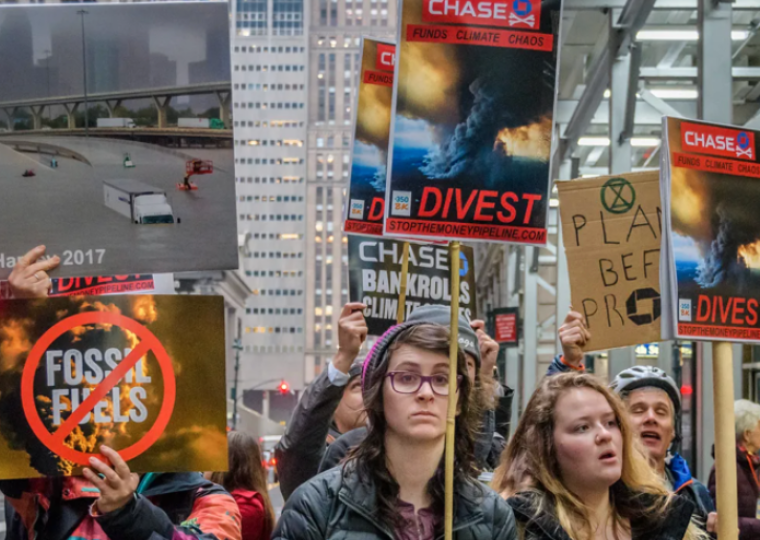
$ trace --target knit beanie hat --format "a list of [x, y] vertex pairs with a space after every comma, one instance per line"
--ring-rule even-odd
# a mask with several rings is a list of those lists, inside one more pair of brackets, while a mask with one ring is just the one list
[[[412, 327], [428, 324], [434, 324], [448, 327], [450, 322], [450, 307], [439, 305], [429, 305], [416, 308], [405, 322], [391, 327], [377, 340], [365, 358], [362, 373], [362, 390], [364, 394], [366, 382], [370, 373], [379, 363], [388, 349], [402, 331]], [[477, 370], [479, 369], [481, 361], [478, 338], [466, 318], [459, 316], [458, 333], [458, 344], [463, 351], [470, 354], [475, 358]]]

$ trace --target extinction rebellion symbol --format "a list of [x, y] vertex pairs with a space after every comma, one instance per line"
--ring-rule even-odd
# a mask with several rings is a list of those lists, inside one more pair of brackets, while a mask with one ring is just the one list
[[601, 200], [602, 204], [606, 210], [614, 214], [621, 214], [629, 211], [634, 205], [636, 197], [635, 191], [632, 185], [628, 181], [621, 177], [611, 179], [605, 183], [601, 190]]

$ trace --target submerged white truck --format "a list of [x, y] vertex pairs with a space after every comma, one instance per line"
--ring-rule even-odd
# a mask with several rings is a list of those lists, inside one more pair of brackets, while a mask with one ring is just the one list
[[107, 207], [130, 219], [134, 224], [163, 224], [180, 223], [180, 219], [175, 217], [166, 192], [135, 179], [110, 179], [103, 182], [104, 194], [104, 202]]
[[97, 118], [97, 128], [135, 128], [136, 125], [133, 119], [129, 118]]

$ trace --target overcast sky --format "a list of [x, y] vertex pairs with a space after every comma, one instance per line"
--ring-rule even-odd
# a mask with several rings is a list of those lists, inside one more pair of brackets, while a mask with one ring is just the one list
[[[81, 19], [77, 12], [86, 9], [85, 22], [88, 47], [98, 47], [104, 44], [116, 44], [120, 56], [137, 57], [147, 41], [150, 53], [159, 53], [167, 56], [170, 61], [176, 62], [177, 84], [188, 84], [188, 64], [203, 61], [209, 62], [215, 67], [212, 71], [218, 74], [221, 66], [226, 76], [222, 80], [229, 80], [229, 40], [228, 36], [229, 18], [227, 4], [220, 2], [187, 2], [144, 4], [110, 4], [0, 5], [0, 69], [6, 69], [15, 54], [19, 57], [29, 54], [29, 43], [26, 20], [31, 27], [31, 45], [34, 64], [38, 67], [44, 67], [48, 55], [60, 55], [60, 66], [81, 64]], [[207, 35], [217, 44], [225, 42], [227, 46], [214, 48], [216, 58], [207, 58]], [[51, 37], [55, 34], [62, 38], [57, 42], [69, 44], [66, 50], [51, 50], [56, 46]], [[17, 79], [14, 90], [21, 92], [24, 81]], [[139, 65], [130, 66], [137, 74], [148, 66]], [[130, 87], [127, 81], [121, 80], [117, 86]]]

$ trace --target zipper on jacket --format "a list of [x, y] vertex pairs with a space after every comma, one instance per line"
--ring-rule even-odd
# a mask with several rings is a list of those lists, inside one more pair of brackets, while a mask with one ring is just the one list
[[356, 512], [371, 523], [380, 531], [387, 536], [392, 540], [394, 540], [393, 532], [390, 532], [382, 525], [372, 516], [366, 512], [363, 508], [356, 505], [345, 497], [339, 496], [340, 500], [348, 507]]

